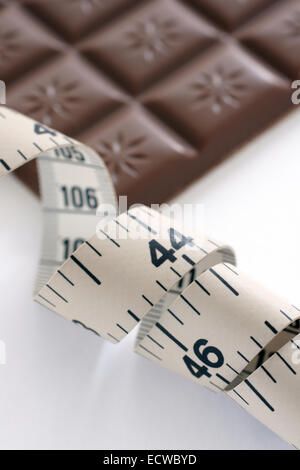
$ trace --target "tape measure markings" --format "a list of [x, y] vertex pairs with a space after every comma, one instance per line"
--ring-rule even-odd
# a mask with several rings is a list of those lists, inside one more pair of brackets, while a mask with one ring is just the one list
[[268, 321], [265, 321], [265, 325], [270, 329], [272, 333], [276, 335], [277, 333], [278, 335], [278, 332], [274, 326]]
[[54, 304], [43, 296], [44, 295], [39, 294], [37, 295], [53, 307], [56, 308], [56, 305]]
[[0, 162], [7, 171], [10, 171], [11, 169], [9, 165], [8, 165], [4, 159], [0, 159]]
[[250, 336], [250, 339], [261, 349], [263, 349], [263, 346], [252, 336]]
[[194, 266], [196, 263], [189, 257], [185, 254], [184, 255], [183, 253], [182, 258], [186, 261], [191, 265]]
[[137, 315], [130, 310], [127, 310], [127, 313], [137, 322], [141, 321], [139, 320], [141, 319], [137, 317]]
[[[233, 390], [233, 393], [239, 398], [248, 406], [250, 406], [249, 404], [241, 394], [235, 390]], [[223, 391], [221, 388], [220, 391]]]
[[235, 289], [219, 274], [213, 269], [211, 268], [209, 271], [221, 282], [236, 296], [240, 295], [239, 294], [236, 289]]
[[164, 287], [160, 281], [156, 280], [157, 285], [158, 285], [166, 292], [168, 292], [168, 290], [165, 286]]
[[23, 153], [21, 150], [17, 150], [18, 154], [25, 160], [27, 160], [27, 158]]
[[128, 331], [118, 323], [116, 323], [117, 327], [118, 327], [126, 334], [128, 334]]
[[152, 307], [155, 305], [143, 294], [142, 293], [142, 298]]
[[212, 294], [196, 279], [195, 281], [196, 285], [198, 285], [203, 291], [204, 292], [209, 296]]
[[[239, 350], [239, 353], [243, 359], [247, 362], [248, 365], [249, 361], [245, 356], [245, 354], [242, 354]], [[235, 372], [235, 373], [239, 372], [231, 366], [229, 366], [231, 370]], [[227, 378], [226, 380], [229, 382]], [[174, 313], [173, 310], [172, 313]], [[220, 373], [219, 375], [221, 375]]]
[[132, 214], [128, 211], [127, 212], [128, 216], [147, 230], [151, 233], [155, 235], [157, 235], [157, 232], [153, 228], [146, 224], [141, 220]]
[[293, 345], [297, 348], [295, 349], [299, 349], [300, 351], [300, 347], [297, 343], [296, 344], [294, 340], [291, 340], [292, 345]]
[[117, 220], [114, 220], [115, 223], [128, 233], [130, 232], [128, 228], [127, 228]]
[[250, 383], [248, 379], [245, 379], [244, 383], [249, 387], [251, 391], [255, 393], [255, 394], [270, 411], [274, 412], [275, 410], [271, 404], [270, 406], [270, 404], [258, 390], [254, 387], [252, 383]]
[[238, 272], [237, 272], [232, 269], [233, 268], [229, 266], [225, 263], [223, 263], [223, 267], [224, 266], [228, 269], [233, 273], [238, 276], [239, 275]]
[[98, 229], [99, 233], [100, 232], [110, 241], [116, 246], [119, 248], [120, 248], [120, 244], [117, 242], [112, 238], [105, 232], [101, 229]]
[[[259, 366], [263, 370], [268, 377], [275, 383], [277, 383], [277, 381], [273, 376], [266, 368], [263, 364], [264, 363], [257, 363], [257, 364], [255, 368], [256, 370]], [[287, 366], [289, 370], [295, 374], [297, 373], [294, 370], [282, 356], [277, 352], [275, 352], [279, 357], [282, 362]], [[267, 320], [265, 323], [274, 335], [278, 334], [278, 332]], [[252, 336], [250, 336], [250, 339], [262, 350], [264, 349], [262, 345]], [[246, 362], [250, 363], [250, 362], [242, 353], [238, 351], [238, 353]], [[258, 356], [254, 358], [251, 362], [255, 361], [259, 355]], [[295, 335], [295, 334], [292, 330], [291, 333]], [[286, 328], [285, 330], [282, 331], [286, 331]]]
[[176, 338], [163, 326], [158, 322], [155, 325], [158, 329], [172, 341], [180, 348], [187, 353], [188, 349], [185, 345], [183, 345], [181, 341], [180, 341]]
[[230, 385], [230, 381], [229, 381], [222, 376], [221, 374], [217, 373], [216, 372], [216, 377], [223, 381], [226, 385]]
[[276, 354], [287, 368], [295, 375], [297, 375], [296, 371], [292, 368], [288, 362], [283, 358], [279, 352], [274, 353]]
[[281, 312], [288, 320], [292, 321], [292, 319], [282, 310], [280, 310], [280, 314]]
[[150, 350], [143, 345], [138, 346], [143, 350], [145, 351], [153, 357], [159, 361], [163, 361], [162, 360], [159, 356], [155, 354]]
[[166, 310], [171, 314], [169, 315], [172, 315], [183, 327], [184, 325], [184, 323], [169, 309]]
[[201, 314], [196, 308], [195, 306], [191, 304], [189, 300], [182, 294], [180, 294], [180, 298], [193, 310], [196, 314], [200, 316]]
[[[95, 152], [67, 137], [4, 107], [4, 121], [0, 129], [5, 137], [5, 151], [0, 160], [0, 173], [5, 174], [37, 156], [43, 198], [45, 231], [43, 236], [42, 253], [37, 279], [38, 290], [35, 299], [95, 334], [118, 343], [139, 323], [136, 348], [139, 353], [211, 389], [221, 390], [246, 407], [255, 416], [288, 440], [300, 446], [300, 407], [296, 405], [300, 392], [298, 365], [292, 367], [288, 348], [297, 345], [300, 335], [299, 309], [271, 294], [234, 268], [235, 256], [231, 248], [219, 244], [213, 240], [182, 234], [177, 223], [148, 208], [137, 207], [115, 218], [104, 227], [98, 227], [93, 237], [88, 236], [95, 231], [97, 220], [95, 213], [99, 203], [115, 203], [115, 195], [107, 170]], [[136, 242], [137, 227], [150, 234]], [[113, 227], [121, 230], [113, 237]]]
[[68, 283], [74, 287], [75, 285], [65, 274], [60, 271], [62, 270], [59, 270], [57, 271], [59, 275], [63, 277]]
[[[110, 333], [108, 331], [107, 335], [114, 341], [112, 342], [118, 343], [121, 341], [115, 337]], [[98, 332], [99, 336], [100, 336], [100, 335]]]
[[59, 293], [52, 287], [48, 284], [46, 284], [46, 287], [49, 289], [57, 296], [62, 300], [67, 303], [68, 303], [68, 300], [67, 300]]
[[48, 154], [46, 154], [39, 156], [40, 160], [40, 161], [49, 162], [53, 163], [54, 160], [56, 163], [68, 165], [73, 165], [79, 167], [89, 168], [93, 169], [102, 170], [104, 169], [103, 166], [93, 164], [76, 162], [71, 160], [60, 160], [45, 156]]
[[97, 255], [101, 257], [102, 255], [89, 241], [85, 241], [86, 245], [92, 249]]
[[[277, 381], [266, 368], [264, 365], [259, 366], [261, 367], [261, 368], [270, 379], [275, 383], [277, 383]], [[249, 376], [251, 373], [252, 372], [249, 372]], [[262, 347], [261, 345], [261, 349], [263, 349]]]
[[147, 337], [159, 347], [162, 349], [165, 349], [165, 347], [161, 345], [158, 341], [151, 336], [147, 334]]
[[239, 372], [233, 368], [230, 364], [226, 363], [225, 365], [238, 376], [239, 374]]
[[265, 366], [262, 365], [261, 367], [262, 369], [265, 373], [270, 379], [271, 380], [272, 380], [276, 385], [277, 381], [270, 373], [265, 367]]
[[177, 272], [174, 268], [175, 267], [170, 266], [170, 270], [176, 274], [179, 278], [183, 278], [183, 276]]
[[45, 151], [35, 142], [33, 142], [33, 144], [37, 149], [38, 151], [42, 153], [43, 152]]
[[57, 146], [59, 145], [54, 139], [53, 137], [49, 137], [50, 141], [53, 143]]
[[71, 255], [70, 259], [84, 272], [98, 285], [102, 284], [101, 283], [101, 281], [85, 266], [75, 255]]

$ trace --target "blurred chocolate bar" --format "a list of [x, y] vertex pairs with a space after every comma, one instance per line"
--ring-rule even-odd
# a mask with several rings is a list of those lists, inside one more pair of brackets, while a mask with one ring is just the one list
[[[291, 95], [291, 81], [300, 77], [300, 0], [33, 0], [1, 1], [0, 9], [0, 78], [6, 82], [8, 92], [7, 101], [8, 105], [94, 147], [107, 163], [118, 193], [128, 195], [129, 202], [155, 203], [168, 199], [292, 108]], [[35, 164], [28, 164], [19, 171], [20, 178], [34, 190], [38, 191]]]

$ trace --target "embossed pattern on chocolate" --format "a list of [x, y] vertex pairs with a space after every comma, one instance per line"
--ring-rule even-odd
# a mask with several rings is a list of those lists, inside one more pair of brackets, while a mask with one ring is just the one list
[[210, 15], [226, 28], [232, 30], [262, 11], [266, 7], [274, 2], [274, 0], [202, 0], [192, 0], [201, 8], [203, 8], [206, 13]]
[[[238, 141], [246, 125], [248, 130], [255, 124], [257, 111], [264, 101], [264, 114], [269, 109], [271, 113], [275, 106], [283, 106], [286, 96], [286, 83], [270, 71], [259, 64], [246, 52], [239, 47], [228, 45], [224, 45], [208, 52], [202, 57], [194, 61], [183, 71], [173, 76], [149, 92], [144, 99], [144, 103], [173, 127], [180, 132], [200, 150], [207, 145], [215, 146], [215, 140], [222, 139], [226, 140], [231, 139], [233, 144]], [[276, 103], [272, 102], [276, 96]]]
[[181, 173], [192, 159], [196, 158], [197, 154], [193, 148], [171, 131], [139, 105], [134, 105], [125, 108], [115, 113], [103, 123], [94, 127], [81, 136], [83, 141], [88, 143], [101, 154], [110, 171], [117, 190], [119, 194], [130, 194], [133, 201], [143, 200], [149, 193], [153, 203], [160, 203], [164, 198], [165, 189], [163, 184], [156, 185], [156, 181], [161, 181], [162, 176], [167, 175], [169, 180], [178, 185], [179, 190], [181, 186]]
[[[119, 194], [127, 194], [130, 202], [163, 202], [228, 155], [236, 148], [263, 130], [291, 107], [291, 79], [300, 78], [300, 0], [171, 0], [0, 0], [0, 79], [7, 81], [8, 105], [94, 147], [106, 161]], [[37, 180], [34, 166], [26, 165], [20, 172], [20, 176], [29, 186], [37, 191]]]
[[252, 22], [239, 33], [239, 37], [243, 40], [246, 45], [252, 48], [277, 68], [280, 69], [292, 79], [300, 79], [300, 4], [299, 0], [287, 0], [283, 3], [279, 2], [276, 8]]
[[180, 65], [206, 48], [217, 40], [218, 33], [207, 21], [194, 15], [180, 4], [173, 1], [163, 0], [157, 0], [149, 3], [141, 2], [145, 4], [121, 19], [109, 28], [95, 35], [84, 44], [82, 51], [99, 65], [103, 64], [116, 79], [121, 81], [123, 85], [135, 94], [142, 91], [156, 80]]
[[15, 78], [19, 74], [29, 71], [29, 67], [41, 62], [44, 60], [45, 56], [50, 59], [54, 54], [59, 52], [62, 48], [60, 41], [50, 32], [46, 32], [36, 20], [30, 15], [15, 8], [8, 7], [1, 11], [0, 20], [0, 69], [1, 79], [5, 81], [9, 81]]
[[92, 67], [74, 54], [61, 56], [28, 77], [28, 78], [13, 86], [9, 95], [10, 105], [27, 115], [33, 116], [38, 120], [50, 126], [72, 135], [79, 132], [92, 122], [100, 117], [104, 117], [122, 103], [126, 98], [109, 80], [94, 71]]

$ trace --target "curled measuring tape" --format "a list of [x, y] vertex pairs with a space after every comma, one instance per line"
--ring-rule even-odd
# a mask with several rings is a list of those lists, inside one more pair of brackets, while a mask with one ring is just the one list
[[176, 222], [147, 207], [138, 206], [97, 225], [96, 210], [100, 204], [116, 207], [116, 197], [107, 169], [98, 154], [88, 147], [3, 106], [0, 111], [0, 176], [7, 174], [37, 156], [43, 206], [44, 232], [42, 251], [35, 289], [35, 299], [43, 305], [116, 344], [139, 324], [136, 347], [138, 353], [214, 391], [223, 391], [274, 431], [296, 447], [300, 448], [300, 310], [258, 284], [235, 267], [235, 256], [232, 249], [211, 239], [183, 233]]

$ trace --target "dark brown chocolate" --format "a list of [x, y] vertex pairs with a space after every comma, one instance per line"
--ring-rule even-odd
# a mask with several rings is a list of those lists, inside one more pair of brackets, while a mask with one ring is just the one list
[[130, 195], [131, 202], [144, 201], [151, 203], [160, 203], [165, 199], [170, 187], [173, 192], [182, 188], [182, 173], [192, 160], [197, 158], [197, 153], [193, 148], [161, 122], [139, 105], [132, 105], [122, 109], [103, 122], [95, 126], [83, 135], [81, 140], [88, 143], [102, 156], [109, 169], [118, 193], [122, 195]]
[[228, 30], [232, 30], [240, 26], [240, 25], [259, 13], [268, 6], [274, 3], [274, 0], [192, 0], [192, 3], [194, 3], [207, 14], [215, 21]]
[[281, 112], [287, 105], [287, 82], [259, 63], [241, 47], [230, 43], [218, 45], [190, 63], [185, 69], [176, 73], [145, 95], [143, 102], [154, 112], [161, 116], [163, 120], [179, 132], [198, 149], [201, 156], [203, 149], [213, 148], [212, 156], [219, 158], [220, 151], [225, 152], [240, 143], [252, 133], [258, 131], [263, 124], [270, 119], [272, 113]]
[[276, 68], [288, 76], [293, 80], [300, 79], [300, 4], [299, 0], [287, 0], [284, 2], [279, 2], [275, 7], [251, 22], [239, 32], [238, 37], [243, 41], [245, 45], [251, 48]]
[[[8, 91], [7, 104], [22, 112], [92, 146], [102, 155], [112, 175], [118, 194], [127, 194], [130, 202], [163, 202], [228, 155], [237, 147], [247, 141], [292, 107], [291, 96], [291, 79], [300, 78], [300, 0], [175, 0], [30, 0], [0, 1], [0, 79], [6, 80]], [[31, 188], [38, 190], [34, 163], [20, 170], [20, 176]]]
[[218, 37], [218, 32], [204, 19], [194, 14], [179, 3], [175, 4], [173, 0], [157, 0], [152, 2], [144, 2], [129, 15], [122, 17], [108, 28], [106, 28], [94, 35], [83, 44], [81, 51], [94, 61], [99, 68], [103, 67], [119, 82], [134, 95], [140, 93], [156, 81], [169, 74], [216, 42]]

